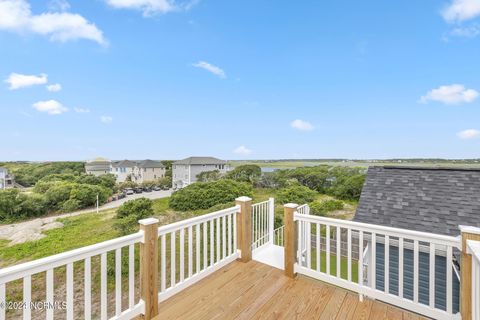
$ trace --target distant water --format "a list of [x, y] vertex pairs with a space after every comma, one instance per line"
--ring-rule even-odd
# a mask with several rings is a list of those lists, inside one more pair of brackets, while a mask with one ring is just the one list
[[279, 170], [279, 168], [267, 167], [261, 167], [261, 171], [264, 172], [275, 172], [273, 171]]

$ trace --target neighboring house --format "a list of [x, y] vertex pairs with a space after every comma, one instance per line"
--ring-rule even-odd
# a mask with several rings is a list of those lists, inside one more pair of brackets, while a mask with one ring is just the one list
[[[369, 167], [368, 172], [354, 220], [359, 222], [453, 236], [460, 236], [459, 224], [480, 227], [480, 170], [470, 169], [428, 168], [405, 167]], [[444, 248], [436, 248], [435, 269], [436, 276], [435, 289], [435, 305], [445, 310], [446, 300], [446, 253]], [[429, 304], [429, 247], [419, 244], [419, 303]], [[412, 244], [405, 244], [404, 252], [404, 298], [413, 299], [413, 256]], [[390, 293], [398, 293], [398, 241], [391, 240], [389, 250], [389, 264], [390, 268], [389, 285]], [[376, 242], [376, 288], [384, 291], [384, 254], [385, 250], [383, 242]], [[458, 252], [454, 252], [454, 270], [452, 270], [454, 312], [458, 311], [459, 305], [459, 282], [458, 271], [459, 265]], [[364, 254], [369, 256], [369, 244]]]
[[145, 160], [140, 162], [135, 166], [133, 170], [132, 181], [139, 183], [147, 182], [151, 182], [161, 178], [164, 178], [166, 173], [166, 169], [164, 165], [159, 161]]
[[132, 178], [134, 173], [134, 170], [137, 164], [136, 162], [128, 160], [123, 160], [121, 161], [112, 163], [112, 172], [116, 177], [117, 182], [125, 182], [129, 176]]
[[85, 170], [87, 174], [91, 174], [97, 176], [98, 176], [111, 173], [112, 168], [111, 170], [112, 165], [111, 161], [107, 159], [98, 157], [100, 158], [94, 158], [96, 159], [86, 161], [85, 166]]
[[172, 185], [174, 189], [182, 188], [188, 185], [197, 181], [197, 175], [203, 172], [217, 170], [221, 173], [226, 173], [228, 170], [227, 162], [213, 157], [190, 157], [185, 159], [174, 162], [172, 166]]
[[0, 168], [0, 189], [13, 188], [15, 185], [14, 176], [8, 173], [8, 172], [7, 168], [1, 167]]

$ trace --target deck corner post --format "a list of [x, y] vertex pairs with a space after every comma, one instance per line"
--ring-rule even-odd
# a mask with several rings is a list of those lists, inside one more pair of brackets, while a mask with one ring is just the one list
[[139, 220], [140, 229], [144, 235], [143, 241], [140, 244], [140, 294], [145, 306], [142, 318], [146, 320], [152, 319], [158, 315], [158, 235], [158, 226], [159, 220], [154, 218], [146, 218], [148, 219]]
[[285, 275], [291, 278], [295, 278], [295, 272], [294, 268], [296, 257], [296, 244], [297, 246], [296, 224], [294, 220], [294, 214], [298, 206], [297, 204], [289, 203], [284, 205], [284, 261], [284, 265]]
[[480, 241], [480, 228], [467, 226], [459, 226], [461, 233], [461, 245], [462, 253], [461, 251], [460, 288], [460, 311], [462, 320], [472, 320], [472, 255], [467, 252], [467, 240], [471, 240]]
[[252, 251], [251, 247], [252, 245], [251, 241], [252, 237], [252, 223], [251, 219], [252, 213], [252, 199], [249, 197], [243, 196], [236, 199], [236, 205], [240, 206], [239, 212], [237, 215], [237, 248], [240, 248], [241, 254], [240, 261], [245, 262], [249, 262], [252, 258]]

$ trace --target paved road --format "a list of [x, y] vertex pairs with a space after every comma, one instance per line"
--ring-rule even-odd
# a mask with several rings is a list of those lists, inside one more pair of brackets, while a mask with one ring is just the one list
[[[5, 239], [11, 241], [10, 245], [41, 239], [45, 236], [42, 232], [51, 229], [62, 227], [64, 225], [56, 219], [75, 216], [87, 213], [91, 213], [96, 211], [95, 207], [86, 209], [64, 214], [39, 218], [17, 223], [5, 225], [0, 225], [0, 239]], [[169, 197], [173, 191], [169, 190], [167, 191], [153, 191], [153, 192], [129, 195], [125, 198], [120, 200], [110, 202], [99, 207], [99, 210], [103, 210], [117, 208], [127, 201], [144, 197], [150, 199], [156, 199]]]

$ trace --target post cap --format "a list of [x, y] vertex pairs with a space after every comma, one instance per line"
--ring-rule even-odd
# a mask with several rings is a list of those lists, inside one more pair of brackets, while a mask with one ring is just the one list
[[159, 223], [159, 220], [155, 218], [145, 218], [147, 219], [142, 219], [138, 221], [139, 224], [144, 225], [150, 225], [154, 224]]
[[298, 204], [292, 203], [286, 203], [288, 204], [284, 204], [285, 209], [286, 208], [290, 208], [295, 209], [298, 207]]
[[237, 198], [234, 200], [240, 202], [245, 202], [252, 201], [252, 198], [246, 196], [242, 196]]
[[459, 230], [460, 228], [461, 233], [465, 233], [478, 234], [480, 235], [480, 228], [472, 226], [459, 225]]

